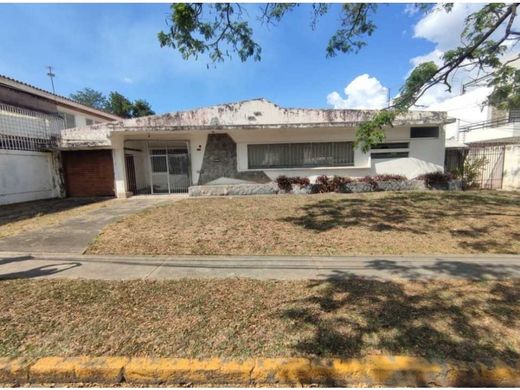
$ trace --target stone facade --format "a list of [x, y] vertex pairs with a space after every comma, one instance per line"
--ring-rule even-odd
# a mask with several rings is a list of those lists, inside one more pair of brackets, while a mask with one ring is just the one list
[[209, 134], [203, 158], [198, 184], [203, 185], [219, 178], [227, 178], [243, 180], [259, 183], [264, 183], [271, 182], [269, 178], [263, 171], [247, 172], [238, 172], [237, 167], [237, 151], [236, 144], [232, 138], [227, 134]]
[[215, 185], [193, 186], [189, 187], [189, 196], [220, 196], [243, 195], [271, 195], [279, 193], [278, 186], [273, 182], [265, 184], [243, 184], [221, 185]]

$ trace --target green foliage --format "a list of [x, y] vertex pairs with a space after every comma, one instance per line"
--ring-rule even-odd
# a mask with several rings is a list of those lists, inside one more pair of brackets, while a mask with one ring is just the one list
[[330, 39], [326, 48], [327, 57], [335, 56], [338, 52], [347, 53], [353, 52], [357, 53], [362, 48], [366, 45], [365, 38], [372, 35], [376, 28], [375, 23], [370, 19], [370, 15], [376, 12], [377, 8], [377, 4], [365, 3], [344, 3], [342, 6], [342, 12], [340, 20], [340, 27], [333, 35]]
[[107, 109], [114, 114], [124, 118], [131, 118], [132, 116], [133, 105], [128, 99], [121, 94], [114, 91], [115, 92], [110, 92], [108, 100]]
[[140, 117], [155, 114], [150, 105], [145, 99], [138, 99], [133, 103], [123, 95], [115, 91], [111, 92], [108, 98], [104, 96], [101, 92], [89, 88], [85, 88], [70, 95], [71, 99], [91, 107], [109, 112], [115, 115], [125, 118]]
[[467, 157], [464, 162], [462, 169], [455, 170], [454, 174], [463, 180], [464, 187], [468, 189], [475, 188], [477, 185], [477, 178], [481, 175], [482, 171], [488, 162], [485, 156], [479, 157]]
[[[253, 31], [247, 22], [242, 20], [242, 7], [238, 4], [221, 3], [209, 4], [187, 3], [176, 3], [171, 6], [172, 11], [170, 21], [169, 32], [160, 31], [158, 37], [161, 47], [168, 46], [178, 50], [184, 59], [188, 59], [192, 57], [198, 58], [198, 55], [207, 53], [212, 62], [223, 62], [224, 56], [230, 57], [229, 50], [221, 48], [223, 45], [229, 47], [238, 54], [239, 58], [244, 61], [251, 57], [258, 61], [260, 60], [261, 48], [253, 39]], [[277, 14], [281, 17], [285, 11], [277, 8]], [[206, 22], [205, 17], [210, 18]]]
[[85, 88], [82, 90], [78, 91], [69, 95], [71, 99], [77, 101], [77, 102], [96, 109], [103, 110], [105, 109], [107, 104], [107, 100], [105, 96], [100, 92], [90, 88]]
[[368, 152], [373, 145], [383, 142], [385, 138], [384, 129], [385, 126], [391, 126], [396, 114], [396, 110], [382, 110], [377, 113], [369, 120], [362, 123], [358, 128], [356, 132], [356, 137], [355, 146], [361, 148], [364, 153]]
[[[433, 62], [419, 64], [411, 73], [400, 90], [399, 96], [394, 99], [393, 105], [360, 126], [357, 132], [357, 143], [366, 152], [373, 144], [384, 141], [384, 128], [391, 125], [396, 116], [409, 110], [426, 91], [436, 85], [443, 85], [451, 92], [450, 82], [459, 69], [478, 69], [481, 75], [489, 76], [489, 85], [495, 87], [489, 98], [489, 104], [504, 109], [520, 107], [520, 72], [502, 61], [508, 48], [520, 43], [520, 31], [514, 31], [514, 23], [517, 13], [518, 3], [487, 3], [466, 18], [459, 46], [445, 52], [439, 67]], [[168, 32], [161, 31], [158, 36], [161, 46], [168, 46], [178, 50], [185, 60], [206, 53], [214, 64], [236, 53], [243, 62], [249, 59], [260, 60], [261, 48], [253, 39], [253, 31], [248, 22], [242, 19], [242, 8], [239, 4], [221, 3], [216, 4], [179, 3], [172, 5]], [[376, 31], [376, 25], [373, 18], [379, 5], [371, 3], [346, 3], [340, 5], [339, 26], [328, 42], [326, 48], [327, 58], [341, 53], [356, 53], [367, 44], [366, 40]], [[261, 12], [259, 20], [265, 24], [281, 21], [286, 14], [299, 5], [291, 3], [265, 4], [259, 8]], [[427, 4], [414, 4], [415, 9], [420, 13], [437, 12], [451, 12], [453, 3], [435, 5]], [[311, 28], [315, 27], [317, 19], [339, 5], [315, 3], [312, 7]]]
[[138, 99], [133, 103], [132, 112], [132, 117], [141, 117], [145, 116], [154, 115], [155, 113], [151, 108], [150, 104], [145, 100], [143, 99]]

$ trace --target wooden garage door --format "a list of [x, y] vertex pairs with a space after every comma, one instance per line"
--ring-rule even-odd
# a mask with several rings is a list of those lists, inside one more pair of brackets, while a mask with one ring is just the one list
[[114, 196], [114, 176], [111, 150], [97, 150], [95, 151], [69, 151], [62, 154], [67, 195], [72, 197], [89, 196]]

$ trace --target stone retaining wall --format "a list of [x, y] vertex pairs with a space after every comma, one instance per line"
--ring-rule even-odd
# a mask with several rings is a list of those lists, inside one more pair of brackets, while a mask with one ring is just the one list
[[[283, 194], [287, 192], [279, 189], [278, 185], [274, 182], [269, 183], [216, 185], [193, 186], [189, 188], [189, 196], [195, 197], [200, 196], [264, 195]], [[340, 192], [343, 193], [355, 193], [379, 191], [423, 191], [428, 189], [425, 185], [424, 181], [412, 179], [414, 180], [396, 181], [378, 181], [375, 187], [368, 183], [362, 182], [353, 182], [344, 185]], [[313, 184], [304, 186], [293, 185], [292, 194], [312, 194]], [[451, 190], [462, 190], [461, 182], [455, 180], [442, 188], [434, 188], [432, 189]]]

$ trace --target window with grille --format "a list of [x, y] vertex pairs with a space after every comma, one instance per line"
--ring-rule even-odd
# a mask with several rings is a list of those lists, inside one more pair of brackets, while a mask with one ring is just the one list
[[512, 121], [516, 122], [520, 121], [520, 109], [511, 109], [509, 112], [509, 120]]
[[88, 126], [93, 125], [94, 121], [92, 119], [88, 119], [87, 117], [86, 121], [86, 125]]
[[325, 142], [323, 143], [308, 143], [256, 144], [248, 145], [248, 169], [281, 168], [321, 167], [330, 166], [350, 166], [354, 165], [353, 142]]
[[63, 112], [59, 112], [60, 116], [64, 119], [64, 127], [67, 129], [76, 127], [75, 116], [72, 114], [67, 113]]

